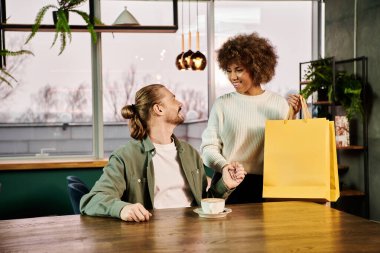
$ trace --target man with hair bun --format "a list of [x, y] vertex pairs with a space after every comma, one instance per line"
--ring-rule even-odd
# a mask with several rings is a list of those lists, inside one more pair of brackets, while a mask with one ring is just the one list
[[226, 170], [233, 172], [237, 163], [241, 164], [248, 173], [244, 180], [228, 198], [226, 204], [262, 202], [263, 172], [264, 129], [266, 120], [277, 120], [286, 118], [289, 110], [288, 102], [297, 114], [300, 109], [299, 95], [290, 95], [287, 100], [278, 94], [264, 89], [261, 87], [271, 80], [275, 73], [275, 68], [277, 64], [277, 56], [274, 48], [268, 39], [261, 37], [256, 33], [250, 34], [240, 34], [230, 38], [219, 48], [217, 59], [219, 66], [227, 75], [229, 80], [236, 91], [224, 95], [216, 99], [210, 114], [207, 127], [202, 135], [201, 151], [204, 164], [215, 171], [213, 181], [219, 180], [222, 171]]
[[200, 204], [202, 198], [209, 197], [227, 198], [234, 188], [242, 182], [246, 173], [243, 168], [236, 163], [233, 173], [229, 173], [227, 169], [222, 172], [222, 177], [210, 186], [206, 193], [207, 181], [202, 161], [197, 151], [189, 144], [176, 138], [173, 132], [176, 126], [184, 122], [184, 117], [181, 111], [182, 105], [170, 91], [161, 84], [153, 84], [144, 87], [137, 91], [135, 98], [135, 104], [127, 105], [122, 108], [122, 116], [130, 121], [128, 125], [132, 139], [123, 146], [115, 150], [109, 158], [108, 164], [104, 167], [102, 176], [95, 184], [89, 193], [83, 196], [80, 203], [80, 209], [82, 214], [97, 216], [109, 216], [119, 218], [125, 221], [133, 221], [137, 222], [148, 221], [152, 215], [150, 209], [186, 207]]

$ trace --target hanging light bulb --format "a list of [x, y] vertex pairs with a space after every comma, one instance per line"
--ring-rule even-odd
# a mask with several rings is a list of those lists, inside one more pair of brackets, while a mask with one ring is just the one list
[[191, 69], [194, 70], [204, 70], [206, 67], [207, 63], [206, 56], [199, 51], [199, 39], [198, 20], [198, 0], [197, 1], [197, 47], [197, 51], [191, 55]]
[[193, 70], [200, 71], [204, 70], [207, 64], [207, 61], [205, 55], [200, 52], [199, 49], [200, 49], [198, 23], [198, 0], [197, 1], [197, 24], [196, 43], [196, 52], [192, 54], [191, 59], [191, 69]]
[[178, 69], [179, 70], [186, 70], [185, 65], [185, 61], [183, 55], [184, 57], [184, 34], [181, 35], [182, 39], [181, 45], [182, 51], [176, 58], [176, 66]]
[[183, 59], [184, 51], [184, 41], [183, 24], [183, 0], [182, 1], [182, 24], [181, 45], [181, 52], [176, 58], [176, 63], [175, 63], [178, 70], [186, 70], [184, 62], [184, 57]]
[[191, 69], [191, 57], [193, 53], [193, 51], [191, 49], [191, 39], [190, 22], [190, 0], [189, 1], [189, 29], [188, 36], [189, 50], [185, 53], [184, 53], [183, 57], [184, 61], [184, 65], [186, 69]]

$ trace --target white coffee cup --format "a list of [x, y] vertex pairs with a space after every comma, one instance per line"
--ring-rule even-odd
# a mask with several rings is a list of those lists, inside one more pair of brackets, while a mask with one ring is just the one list
[[221, 198], [205, 198], [201, 200], [201, 205], [203, 213], [208, 214], [217, 214], [223, 212], [225, 207], [225, 200]]

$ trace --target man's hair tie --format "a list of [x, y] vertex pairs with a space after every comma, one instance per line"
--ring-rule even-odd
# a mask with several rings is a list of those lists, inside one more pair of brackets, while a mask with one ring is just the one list
[[135, 104], [131, 104], [131, 108], [134, 113], [136, 113], [136, 108]]

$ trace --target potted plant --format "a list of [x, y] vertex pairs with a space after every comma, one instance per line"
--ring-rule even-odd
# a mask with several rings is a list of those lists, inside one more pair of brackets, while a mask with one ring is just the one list
[[353, 74], [349, 75], [346, 71], [339, 71], [336, 76], [335, 99], [338, 103], [342, 105], [346, 112], [346, 115], [349, 121], [355, 116], [358, 115], [363, 118], [364, 113], [361, 94], [362, 92], [362, 87], [363, 87], [359, 78]]
[[315, 92], [318, 92], [318, 101], [325, 100], [332, 101], [333, 97], [333, 72], [331, 59], [322, 59], [320, 60], [314, 61], [309, 64], [305, 74], [304, 79], [307, 83], [305, 87], [301, 90], [300, 94], [306, 99]]
[[[33, 55], [33, 53], [31, 51], [27, 50], [11, 51], [6, 49], [2, 49], [1, 51], [0, 49], [0, 57], [13, 56], [17, 56], [25, 54]], [[11, 79], [17, 82], [17, 80], [2, 66], [0, 66], [0, 81], [6, 83], [7, 85], [12, 86], [11, 83], [12, 82], [8, 79]]]
[[[348, 120], [350, 120], [357, 115], [363, 115], [363, 108], [361, 95], [362, 89], [361, 81], [354, 74], [350, 75], [345, 71], [336, 71], [335, 84], [335, 91], [333, 85], [333, 71], [331, 59], [324, 59], [311, 62], [306, 71], [304, 78], [307, 84], [299, 93], [307, 99], [313, 92], [318, 92], [318, 101], [333, 101], [344, 108], [346, 112]], [[319, 116], [329, 113], [324, 106], [325, 110], [320, 108]], [[325, 96], [323, 99], [320, 95]]]
[[[42, 7], [37, 14], [34, 24], [32, 28], [32, 31], [27, 38], [25, 44], [29, 42], [35, 35], [39, 28], [44, 17], [46, 13], [49, 9], [56, 9], [53, 12], [53, 16], [55, 28], [56, 28], [53, 42], [51, 46], [54, 46], [58, 38], [61, 43], [59, 55], [63, 52], [66, 46], [68, 39], [71, 43], [71, 30], [69, 24], [69, 13], [75, 13], [82, 17], [86, 24], [87, 24], [87, 28], [91, 35], [94, 44], [98, 38], [94, 29], [94, 25], [91, 23], [89, 15], [85, 12], [75, 9], [77, 7], [86, 2], [88, 0], [57, 0], [57, 5], [48, 4]], [[98, 19], [94, 19], [96, 24], [102, 24]]]

